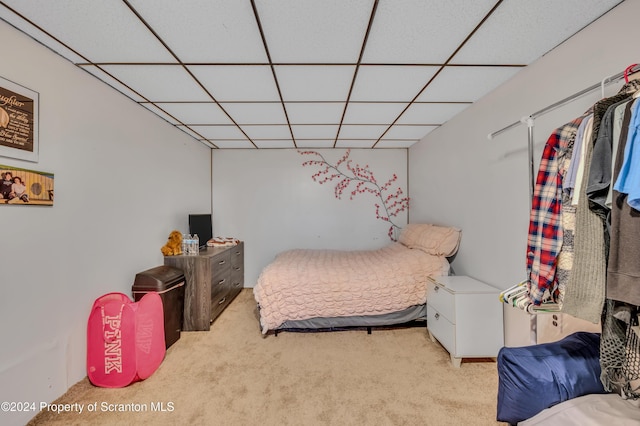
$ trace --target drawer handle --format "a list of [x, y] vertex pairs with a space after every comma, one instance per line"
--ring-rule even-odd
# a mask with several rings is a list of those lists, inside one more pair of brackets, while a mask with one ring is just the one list
[[234, 270], [238, 271], [242, 268], [239, 267], [235, 267]]
[[221, 265], [227, 262], [225, 261], [227, 260], [221, 260], [219, 263], [219, 265]]
[[225, 297], [218, 302], [219, 305], [223, 304], [226, 300], [226, 297]]
[[238, 250], [235, 254], [237, 255], [235, 256], [238, 256], [242, 253], [239, 251]]
[[437, 321], [438, 320], [440, 316], [439, 313], [436, 313], [434, 317]]
[[219, 285], [223, 284], [226, 280], [227, 279], [223, 279], [219, 281], [218, 284]]
[[434, 291], [437, 292], [439, 291], [439, 286], [436, 285], [434, 288]]
[[237, 282], [233, 284], [235, 288], [236, 287], [239, 287], [240, 286], [240, 282]]

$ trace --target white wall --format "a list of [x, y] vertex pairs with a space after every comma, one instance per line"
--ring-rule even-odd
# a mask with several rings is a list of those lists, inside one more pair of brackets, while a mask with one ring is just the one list
[[[630, 64], [640, 61], [635, 39], [630, 32], [640, 15], [640, 1], [626, 1], [533, 64], [519, 72], [509, 81], [410, 148], [409, 157], [410, 195], [413, 201], [410, 222], [425, 221], [443, 222], [460, 227], [463, 231], [461, 248], [454, 264], [457, 273], [470, 275], [502, 289], [508, 288], [526, 277], [525, 255], [529, 213], [529, 187], [526, 126], [521, 126], [488, 140], [487, 135], [500, 129], [625, 69]], [[598, 90], [536, 120], [534, 129], [536, 169], [545, 142], [553, 130], [580, 115], [602, 96]], [[529, 344], [530, 339], [522, 325], [528, 325], [526, 316], [512, 308], [505, 311], [507, 345]], [[616, 93], [623, 83], [607, 86], [606, 96]]]
[[[255, 287], [259, 273], [281, 251], [294, 248], [369, 249], [382, 247], [390, 242], [387, 232], [390, 227], [388, 223], [376, 219], [374, 204], [381, 201], [369, 194], [359, 194], [351, 201], [347, 193], [342, 199], [336, 199], [334, 193], [335, 183], [318, 184], [310, 178], [319, 168], [308, 166], [303, 167], [302, 163], [312, 157], [300, 155], [295, 149], [277, 150], [213, 150], [213, 231], [215, 235], [239, 238], [245, 242], [245, 287]], [[368, 165], [380, 185], [396, 173], [398, 179], [391, 189], [401, 188], [407, 196], [407, 149], [368, 150], [364, 149], [351, 150], [350, 157], [354, 164]], [[342, 149], [332, 150], [316, 150], [324, 155], [329, 163], [334, 164], [347, 151]], [[406, 212], [399, 215], [395, 223], [402, 227], [407, 221]]]
[[[40, 160], [36, 164], [0, 156], [0, 164], [55, 173], [55, 201], [52, 207], [0, 205], [2, 237], [0, 241], [0, 321], [2, 325], [0, 351], [0, 401], [52, 401], [86, 375], [86, 323], [91, 305], [98, 296], [111, 291], [129, 293], [136, 273], [163, 263], [160, 249], [173, 227], [187, 231], [187, 213], [195, 211], [209, 211], [211, 199], [210, 150], [26, 36], [0, 20], [0, 39], [5, 50], [0, 65], [0, 76], [38, 92], [40, 101]], [[0, 424], [23, 424], [36, 413], [0, 413]]]

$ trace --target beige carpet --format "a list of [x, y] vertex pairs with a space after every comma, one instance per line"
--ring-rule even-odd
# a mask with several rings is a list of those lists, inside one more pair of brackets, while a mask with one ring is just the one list
[[[363, 331], [350, 331], [311, 333], [282, 333], [264, 338], [260, 333], [251, 289], [244, 289], [216, 321], [209, 332], [183, 332], [180, 339], [168, 351], [160, 368], [148, 379], [120, 389], [96, 388], [85, 378], [54, 403], [83, 405], [83, 412], [56, 413], [43, 411], [31, 421], [32, 425], [62, 424], [67, 425], [141, 424], [158, 425], [436, 425], [500, 425], [495, 419], [498, 380], [495, 362], [463, 362], [459, 370], [450, 366], [448, 353], [438, 344], [430, 341], [424, 328], [376, 330], [370, 335]], [[87, 411], [90, 404], [95, 412]]]

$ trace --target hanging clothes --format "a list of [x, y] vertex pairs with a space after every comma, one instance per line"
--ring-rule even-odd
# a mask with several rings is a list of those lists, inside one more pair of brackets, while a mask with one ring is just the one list
[[[575, 234], [573, 252], [573, 265], [565, 291], [563, 301], [563, 312], [596, 324], [600, 321], [605, 300], [607, 267], [604, 231], [605, 227], [604, 218], [590, 208], [589, 200], [585, 193], [581, 193], [576, 210]], [[593, 107], [593, 120], [592, 139], [584, 142], [585, 158], [584, 173], [581, 186], [585, 191], [588, 186], [595, 141], [600, 134], [602, 121], [609, 107], [623, 100], [630, 99], [632, 94], [640, 87], [640, 82], [634, 80], [625, 84], [617, 94], [611, 97], [600, 100]]]
[[[630, 107], [631, 111], [629, 115], [628, 135], [625, 139], [620, 141], [614, 171], [616, 182], [614, 186], [611, 216], [611, 235], [609, 261], [607, 273], [607, 298], [628, 303], [634, 305], [640, 305], [640, 245], [640, 212], [629, 205], [628, 200], [628, 194], [618, 191], [625, 188], [621, 185], [618, 185], [625, 161], [633, 160], [625, 155], [634, 138], [638, 138], [638, 123], [633, 122], [640, 120], [640, 101], [636, 100]], [[630, 167], [636, 170], [640, 167], [637, 157], [634, 164], [629, 164]]]
[[534, 305], [540, 305], [547, 297], [557, 301], [558, 292], [556, 278], [556, 266], [557, 256], [562, 245], [561, 208], [562, 187], [559, 169], [562, 159], [575, 139], [578, 127], [587, 114], [574, 120], [555, 130], [549, 138], [544, 148], [533, 193], [527, 248], [527, 269], [529, 298]]

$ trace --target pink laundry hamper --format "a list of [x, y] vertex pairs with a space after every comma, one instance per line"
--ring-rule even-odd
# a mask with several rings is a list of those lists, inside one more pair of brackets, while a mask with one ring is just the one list
[[101, 387], [114, 388], [125, 387], [137, 381], [146, 379], [154, 373], [163, 361], [166, 352], [164, 332], [164, 317], [161, 297], [155, 292], [147, 293], [135, 304], [126, 294], [114, 292], [106, 294], [95, 300], [89, 316], [87, 331], [87, 367], [88, 377], [92, 384]]

